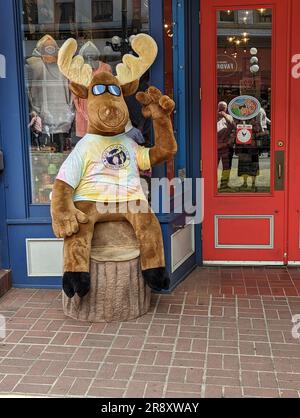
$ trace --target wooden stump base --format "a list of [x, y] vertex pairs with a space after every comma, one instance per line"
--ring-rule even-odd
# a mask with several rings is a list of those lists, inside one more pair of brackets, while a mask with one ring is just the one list
[[[113, 223], [99, 224], [96, 226], [92, 249], [91, 270], [91, 289], [88, 295], [81, 299], [77, 296], [69, 300], [63, 292], [63, 307], [65, 315], [80, 321], [97, 322], [123, 322], [136, 319], [149, 311], [151, 298], [151, 290], [145, 283], [141, 271], [138, 245], [136, 239], [133, 229], [128, 223], [118, 222]], [[128, 254], [135, 258], [127, 260]], [[118, 238], [122, 235], [122, 241]], [[109, 248], [107, 241], [109, 238]], [[105, 256], [108, 260], [104, 260]]]

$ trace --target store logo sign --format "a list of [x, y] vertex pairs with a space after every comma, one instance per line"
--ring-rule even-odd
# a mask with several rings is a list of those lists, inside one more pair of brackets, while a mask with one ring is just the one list
[[300, 78], [300, 54], [297, 54], [292, 57], [292, 64], [295, 64], [292, 67], [292, 77], [296, 79]]
[[[138, 200], [131, 201], [127, 199], [122, 203], [115, 203], [118, 201], [117, 196], [120, 193], [119, 188], [113, 185], [107, 189], [110, 196], [115, 196], [111, 203], [101, 202], [97, 202], [97, 210], [99, 214], [149, 213], [149, 210], [154, 213], [175, 214], [185, 214], [186, 224], [192, 223], [196, 225], [201, 224], [204, 218], [204, 178], [198, 178], [194, 179], [188, 178], [174, 178], [170, 180], [167, 178], [152, 178], [150, 186], [143, 178], [141, 182], [143, 190], [145, 194], [151, 193], [151, 209], [148, 204], [143, 204]], [[127, 190], [130, 190], [131, 185], [129, 181]], [[121, 187], [125, 188], [124, 181]]]
[[220, 54], [217, 58], [217, 65], [218, 75], [221, 76], [222, 74], [223, 78], [225, 75], [226, 77], [231, 76], [237, 72], [238, 70], [238, 64], [236, 60], [232, 57], [224, 54]]
[[6, 78], [6, 59], [4, 55], [0, 54], [0, 78]]

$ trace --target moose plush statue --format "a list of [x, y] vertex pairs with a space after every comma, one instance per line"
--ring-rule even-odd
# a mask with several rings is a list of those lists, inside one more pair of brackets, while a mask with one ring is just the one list
[[[90, 291], [90, 253], [95, 224], [100, 222], [125, 220], [132, 225], [140, 246], [142, 275], [148, 285], [155, 290], [169, 289], [170, 281], [165, 269], [165, 261], [162, 235], [159, 222], [149, 206], [141, 186], [139, 170], [147, 170], [154, 166], [170, 159], [175, 155], [177, 148], [170, 117], [175, 105], [174, 101], [163, 95], [156, 87], [151, 87], [145, 92], [138, 92], [136, 98], [141, 104], [144, 117], [153, 119], [155, 146], [149, 149], [138, 145], [124, 132], [129, 119], [129, 113], [124, 98], [137, 92], [140, 78], [151, 66], [156, 58], [158, 49], [156, 43], [149, 35], [139, 34], [132, 40], [132, 48], [136, 55], [124, 55], [122, 63], [117, 66], [117, 76], [104, 72], [93, 75], [91, 67], [85, 63], [80, 55], [73, 58], [78, 46], [74, 39], [67, 40], [59, 51], [58, 62], [60, 70], [70, 81], [70, 88], [74, 95], [88, 100], [88, 133], [76, 146], [60, 169], [53, 188], [51, 210], [54, 232], [57, 237], [64, 238], [64, 265], [63, 290], [70, 299], [77, 294], [81, 299]], [[113, 203], [116, 210], [102, 210]]]

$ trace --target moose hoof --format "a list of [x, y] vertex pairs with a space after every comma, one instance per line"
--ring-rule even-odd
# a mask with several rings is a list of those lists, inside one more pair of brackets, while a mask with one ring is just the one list
[[154, 290], [155, 291], [168, 290], [170, 287], [170, 278], [169, 278], [165, 268], [156, 268], [152, 269], [149, 269], [142, 272], [144, 279], [150, 288]]
[[90, 273], [82, 272], [65, 272], [63, 278], [63, 289], [68, 298], [72, 298], [74, 297], [76, 293], [81, 298], [82, 298], [87, 295], [90, 290]]

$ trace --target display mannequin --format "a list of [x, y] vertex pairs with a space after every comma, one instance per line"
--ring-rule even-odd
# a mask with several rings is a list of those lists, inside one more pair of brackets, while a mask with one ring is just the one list
[[38, 113], [42, 119], [43, 135], [49, 132], [51, 136], [58, 152], [63, 152], [65, 140], [69, 134], [75, 115], [72, 97], [69, 90], [68, 81], [60, 72], [57, 65], [57, 59], [59, 47], [54, 39], [50, 35], [46, 35], [39, 40], [35, 48], [31, 57], [27, 59], [28, 93], [31, 108], [30, 111], [34, 111]]

